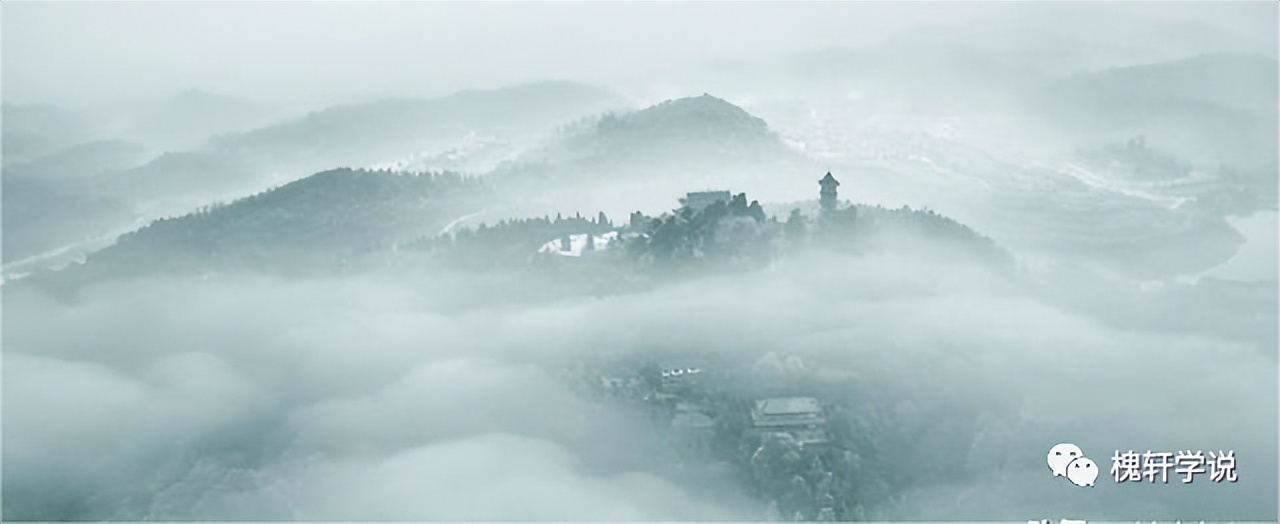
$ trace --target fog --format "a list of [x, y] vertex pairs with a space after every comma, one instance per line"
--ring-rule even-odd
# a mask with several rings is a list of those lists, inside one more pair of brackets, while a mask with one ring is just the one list
[[[1046, 514], [1132, 518], [1138, 515], [1252, 516], [1274, 511], [1275, 355], [1222, 337], [1173, 335], [1109, 328], [1096, 319], [1047, 306], [979, 268], [888, 257], [818, 258], [790, 262], [772, 273], [720, 277], [642, 293], [517, 307], [502, 304], [456, 307], [476, 287], [450, 275], [305, 281], [234, 277], [218, 283], [156, 279], [101, 286], [68, 305], [20, 292], [5, 295], [6, 513], [37, 518], [212, 519], [756, 519], [762, 507], [733, 483], [714, 494], [671, 473], [654, 450], [660, 434], [626, 409], [575, 390], [574, 370], [585, 363], [640, 357], [655, 347], [707, 353], [758, 366], [772, 353], [801, 359], [787, 378], [859, 407], [869, 438], [884, 442], [885, 460], [920, 485], [897, 503], [868, 508], [878, 519], [1010, 518]], [[1102, 486], [1091, 492], [1044, 482], [1043, 443], [1074, 441], [1105, 462], [1107, 450], [1137, 448], [1232, 448], [1239, 457], [1242, 482], [1236, 485]]]
[[[54, 3], [17, 2], [3, 5], [3, 270], [1, 278], [4, 520], [983, 521], [1029, 519], [1267, 521], [1280, 514], [1277, 246], [1277, 4], [1267, 2], [1212, 3]], [[1233, 451], [1239, 481], [1120, 482], [1109, 473], [1113, 451]], [[1044, 461], [1051, 445], [1075, 443], [1101, 470], [1091, 488], [1052, 475]], [[772, 430], [757, 400], [812, 396], [822, 422]]]
[[1194, 20], [1241, 35], [1260, 49], [1274, 51], [1275, 10], [1264, 2], [1238, 3], [1227, 8], [1195, 3], [1108, 6], [1045, 4], [1022, 6], [943, 2], [906, 3], [710, 4], [631, 4], [627, 5], [379, 3], [371, 6], [335, 3], [312, 5], [285, 3], [228, 4], [220, 3], [145, 4], [17, 2], [6, 5], [3, 32], [5, 69], [3, 89], [7, 102], [86, 105], [95, 102], [157, 97], [192, 88], [256, 98], [316, 101], [395, 94], [438, 95], [461, 89], [495, 87], [539, 79], [643, 79], [651, 70], [690, 67], [707, 58], [750, 58], [796, 50], [877, 44], [911, 28], [980, 27], [989, 21], [1024, 16], [1057, 19], [1065, 32], [1091, 33], [1099, 21], [1135, 13], [1166, 19]]

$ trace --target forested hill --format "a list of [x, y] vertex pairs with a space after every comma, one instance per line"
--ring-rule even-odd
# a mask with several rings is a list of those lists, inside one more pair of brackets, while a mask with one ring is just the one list
[[857, 206], [857, 218], [853, 228], [856, 236], [861, 237], [856, 246], [861, 250], [883, 250], [919, 256], [976, 263], [1005, 274], [1011, 274], [1015, 266], [1014, 258], [1009, 252], [990, 238], [955, 220], [927, 209], [912, 209], [906, 206], [896, 209], [890, 209], [879, 206]]
[[749, 145], [777, 145], [777, 137], [768, 127], [765, 121], [722, 99], [706, 94], [698, 97], [669, 100], [636, 112], [618, 115], [608, 114], [595, 125], [595, 133], [584, 137], [608, 151], [613, 148], [637, 146], [667, 149], [675, 145], [702, 150], [709, 146], [739, 147]]
[[495, 175], [509, 179], [552, 179], [557, 181], [630, 182], [641, 176], [647, 183], [678, 176], [682, 182], [696, 169], [700, 179], [742, 178], [764, 173], [802, 172], [814, 169], [801, 154], [788, 148], [764, 121], [727, 101], [710, 95], [671, 100], [631, 113], [611, 113], [581, 122], [567, 129], [560, 140], [500, 170]]
[[[821, 241], [838, 250], [850, 249], [863, 252], [888, 251], [926, 256], [946, 252], [951, 257], [961, 257], [1003, 270], [1012, 268], [1013, 258], [1009, 251], [991, 238], [963, 223], [928, 208], [914, 208], [907, 206], [888, 208], [878, 205], [853, 204], [846, 201], [836, 235], [819, 235]], [[774, 203], [766, 206], [766, 212], [790, 223], [797, 214], [804, 216], [818, 216], [819, 208], [817, 200], [785, 203]], [[787, 224], [786, 229], [794, 229], [796, 224]], [[813, 225], [805, 224], [810, 230]], [[786, 218], [789, 212], [793, 218]]]
[[[700, 210], [681, 208], [655, 217], [636, 212], [617, 224], [601, 213], [594, 219], [580, 217], [546, 217], [502, 221], [414, 243], [414, 251], [428, 250], [436, 259], [461, 268], [484, 270], [524, 267], [532, 262], [561, 261], [579, 270], [607, 268], [611, 278], [637, 270], [652, 274], [697, 274], [703, 271], [759, 268], [771, 262], [809, 251], [827, 251], [859, 256], [889, 253], [926, 260], [982, 267], [1000, 275], [1011, 275], [1015, 265], [1012, 255], [993, 240], [956, 221], [932, 211], [907, 208], [889, 209], [878, 206], [851, 206], [821, 218], [813, 201], [774, 209], [793, 209], [789, 215], [768, 216], [761, 205], [740, 192], [728, 202], [718, 202]], [[539, 247], [555, 240], [588, 235], [599, 240], [585, 253], [564, 258], [551, 253], [536, 254]]]
[[92, 255], [83, 266], [71, 270], [110, 274], [144, 272], [149, 268], [169, 270], [244, 268], [269, 271], [333, 266], [354, 255], [393, 248], [398, 243], [434, 234], [458, 216], [477, 210], [490, 191], [480, 181], [454, 173], [407, 173], [346, 169], [325, 171], [277, 188], [224, 205], [216, 205], [181, 217], [158, 220], [139, 230], [122, 236], [117, 244]]

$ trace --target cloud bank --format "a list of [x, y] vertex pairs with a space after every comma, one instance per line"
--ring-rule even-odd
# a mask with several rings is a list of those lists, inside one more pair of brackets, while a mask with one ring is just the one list
[[[813, 256], [787, 260], [770, 271], [716, 276], [623, 295], [512, 303], [514, 281], [473, 275], [419, 274], [292, 280], [236, 275], [219, 280], [151, 279], [101, 284], [63, 302], [27, 288], [6, 289], [4, 342], [5, 518], [164, 519], [679, 520], [760, 518], [765, 510], [740, 482], [695, 483], [665, 464], [661, 430], [634, 407], [602, 399], [583, 388], [582, 371], [594, 363], [627, 361], [658, 353], [694, 352], [758, 373], [760, 392], [800, 388], [844, 405], [838, 422], [867, 443], [858, 453], [882, 469], [867, 469], [867, 482], [886, 484], [886, 496], [866, 508], [869, 518], [1027, 518], [1049, 514], [1090, 518], [1264, 518], [1275, 511], [1276, 357], [1240, 340], [1109, 328], [1097, 319], [1047, 306], [1012, 282], [963, 265], [887, 256]], [[1074, 441], [1105, 468], [1112, 449], [1236, 449], [1243, 480], [1235, 484], [1125, 486], [1102, 479], [1093, 491], [1054, 481], [1044, 470], [1043, 452], [1058, 441]], [[484, 298], [476, 298], [477, 279], [491, 283]]]

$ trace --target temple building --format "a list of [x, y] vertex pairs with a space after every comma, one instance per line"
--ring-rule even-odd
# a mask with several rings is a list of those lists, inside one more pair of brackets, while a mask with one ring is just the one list
[[853, 223], [857, 216], [857, 206], [850, 206], [839, 209], [838, 188], [840, 184], [829, 171], [825, 176], [819, 180], [820, 190], [820, 205], [819, 220], [829, 225], [838, 226], [846, 226]]
[[688, 192], [684, 198], [679, 199], [681, 206], [695, 211], [699, 211], [709, 206], [718, 201], [729, 203], [732, 197], [730, 191], [704, 191], [700, 192]]
[[828, 441], [826, 414], [817, 399], [809, 397], [788, 397], [757, 400], [751, 412], [752, 432], [759, 435], [770, 433], [787, 433], [803, 444], [820, 444]]

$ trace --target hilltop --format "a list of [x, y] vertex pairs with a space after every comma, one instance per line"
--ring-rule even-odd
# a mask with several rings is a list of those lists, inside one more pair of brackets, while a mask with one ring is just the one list
[[663, 205], [672, 197], [694, 188], [688, 186], [691, 174], [708, 187], [735, 187], [754, 194], [767, 194], [806, 183], [808, 177], [799, 174], [813, 172], [818, 168], [801, 153], [788, 147], [766, 122], [726, 100], [709, 95], [669, 100], [634, 112], [610, 113], [568, 125], [552, 143], [499, 167], [488, 176], [517, 191], [522, 198], [550, 202], [559, 206], [525, 209], [527, 215], [574, 208], [601, 210], [616, 214]]
[[334, 270], [364, 254], [389, 250], [399, 243], [434, 234], [459, 215], [473, 210], [486, 188], [476, 180], [452, 173], [409, 173], [358, 170], [343, 168], [323, 172], [228, 204], [211, 206], [179, 217], [157, 220], [138, 230], [121, 236], [115, 245], [90, 255], [85, 263], [54, 275], [57, 280], [83, 281], [106, 277], [175, 271], [182, 273], [237, 269], [270, 272], [299, 273]]
[[570, 133], [560, 143], [543, 153], [543, 161], [607, 168], [608, 164], [629, 165], [633, 162], [643, 161], [650, 167], [691, 162], [706, 164], [725, 163], [739, 164], [751, 161], [764, 161], [799, 156], [786, 149], [778, 137], [765, 122], [732, 103], [705, 93], [698, 97], [669, 100], [631, 113], [608, 113]]

